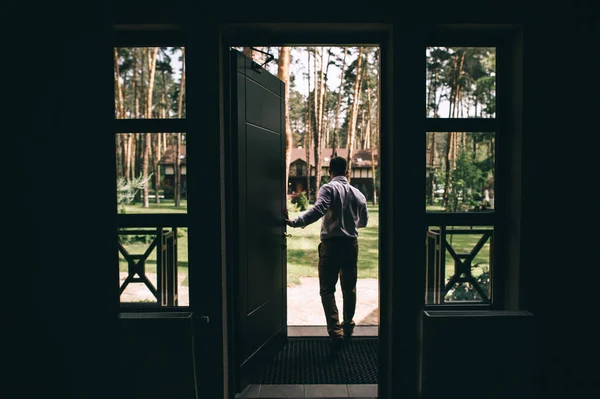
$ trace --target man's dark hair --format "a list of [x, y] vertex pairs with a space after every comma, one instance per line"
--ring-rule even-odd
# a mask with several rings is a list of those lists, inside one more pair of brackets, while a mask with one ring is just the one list
[[342, 175], [342, 176], [346, 173], [347, 167], [347, 163], [346, 159], [338, 156], [331, 158], [329, 166], [331, 171], [334, 176], [338, 176]]

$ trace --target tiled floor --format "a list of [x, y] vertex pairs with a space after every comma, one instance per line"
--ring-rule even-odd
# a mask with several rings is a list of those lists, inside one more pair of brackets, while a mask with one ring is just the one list
[[342, 384], [319, 384], [291, 385], [251, 385], [240, 395], [235, 397], [240, 399], [253, 398], [335, 398], [376, 399], [378, 386], [375, 384], [350, 384], [346, 385]]
[[[309, 337], [318, 337], [322, 336], [324, 337], [328, 336], [327, 331], [325, 326], [288, 326], [288, 337], [300, 337], [304, 336]], [[354, 332], [354, 336], [378, 336], [378, 326], [356, 326]]]

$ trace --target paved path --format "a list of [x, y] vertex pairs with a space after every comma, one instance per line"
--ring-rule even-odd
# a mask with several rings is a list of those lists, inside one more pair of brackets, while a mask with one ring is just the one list
[[[325, 325], [325, 318], [319, 294], [319, 285], [317, 276], [307, 278], [301, 278], [301, 284], [289, 287], [287, 292], [288, 314], [288, 325], [303, 326], [316, 326]], [[379, 318], [378, 299], [378, 279], [359, 279], [357, 283], [357, 306], [354, 320], [357, 325], [378, 325]], [[131, 283], [121, 296], [121, 301], [125, 302], [136, 301], [151, 301], [155, 300], [145, 285], [137, 283]], [[180, 285], [186, 276], [179, 276], [179, 305], [184, 306], [189, 305], [189, 296], [188, 287]], [[343, 307], [341, 288], [338, 280], [335, 297], [341, 315]], [[150, 281], [156, 286], [156, 275], [147, 272]], [[121, 284], [125, 279], [128, 273], [121, 273]]]
[[[301, 284], [293, 287], [288, 287], [287, 295], [288, 311], [288, 325], [325, 325], [325, 318], [319, 293], [319, 284], [317, 276], [308, 278], [301, 278]], [[357, 325], [378, 325], [379, 316], [378, 301], [378, 279], [359, 279], [357, 283], [357, 303], [355, 316], [354, 320]], [[335, 295], [338, 308], [341, 315], [343, 307], [341, 287], [338, 280]]]

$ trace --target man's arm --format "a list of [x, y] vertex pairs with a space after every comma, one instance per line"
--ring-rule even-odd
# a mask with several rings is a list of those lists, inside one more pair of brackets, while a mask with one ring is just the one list
[[290, 227], [301, 227], [303, 228], [313, 223], [322, 217], [326, 213], [330, 206], [332, 201], [331, 192], [327, 186], [322, 186], [319, 191], [318, 197], [316, 202], [313, 207], [295, 219], [291, 221]]
[[363, 201], [359, 212], [359, 222], [357, 227], [359, 228], [363, 228], [367, 226], [368, 222], [368, 211], [366, 201]]

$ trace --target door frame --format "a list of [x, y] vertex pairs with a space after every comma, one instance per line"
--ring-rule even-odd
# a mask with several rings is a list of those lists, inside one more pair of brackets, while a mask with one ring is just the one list
[[[418, 350], [424, 283], [423, 268], [403, 267], [402, 273], [393, 273], [394, 265], [419, 264], [424, 265], [423, 216], [405, 212], [393, 212], [393, 204], [401, 209], [418, 209], [422, 204], [422, 196], [394, 196], [394, 189], [399, 189], [408, 182], [409, 186], [422, 187], [422, 170], [409, 166], [422, 163], [422, 156], [410, 146], [394, 145], [394, 115], [402, 121], [402, 127], [415, 132], [414, 144], [422, 149], [422, 102], [414, 101], [414, 105], [393, 102], [393, 97], [421, 98], [423, 91], [421, 82], [425, 82], [425, 69], [394, 62], [394, 49], [401, 45], [405, 54], [425, 59], [421, 44], [423, 35], [419, 34], [416, 25], [392, 29], [392, 24], [376, 23], [293, 23], [224, 23], [219, 26], [219, 58], [221, 118], [221, 143], [228, 139], [224, 128], [227, 123], [227, 98], [223, 90], [227, 77], [229, 48], [234, 46], [313, 45], [378, 45], [381, 49], [381, 107], [380, 158], [381, 172], [379, 263], [379, 303], [380, 311], [379, 334], [379, 397], [403, 396], [412, 398], [417, 396], [420, 354]], [[229, 365], [225, 384], [231, 398], [235, 393], [235, 378], [232, 361], [234, 353], [231, 317], [232, 296], [227, 257], [229, 252], [226, 241], [224, 245], [223, 273], [228, 277], [224, 295], [226, 299], [227, 321], [224, 331], [227, 354], [224, 360]], [[406, 281], [415, 282], [405, 289], [392, 292], [395, 280], [399, 284]], [[417, 76], [408, 83], [392, 76]], [[229, 168], [222, 157], [221, 172], [225, 177]], [[223, 225], [226, 236], [230, 226]], [[394, 226], [403, 226], [395, 233]], [[423, 230], [423, 236], [413, 233]], [[403, 376], [401, 382], [394, 376]]]

